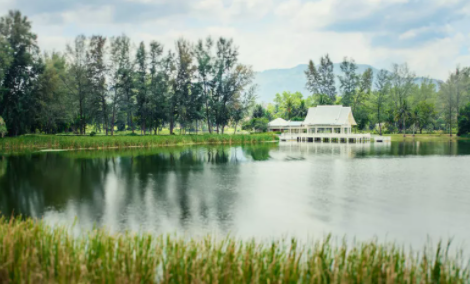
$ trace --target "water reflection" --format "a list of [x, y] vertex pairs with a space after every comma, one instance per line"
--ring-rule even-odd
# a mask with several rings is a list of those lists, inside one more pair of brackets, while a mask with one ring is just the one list
[[233, 206], [236, 202], [240, 176], [238, 164], [252, 160], [263, 160], [275, 144], [255, 149], [250, 147], [172, 148], [163, 150], [92, 152], [38, 153], [34, 154], [2, 157], [0, 165], [0, 211], [6, 214], [20, 214], [48, 220], [54, 222], [73, 222], [78, 215], [80, 227], [90, 228], [94, 225], [105, 226], [114, 231], [146, 229], [151, 231], [182, 230], [203, 227], [225, 231], [231, 230]]
[[279, 150], [286, 152], [295, 152], [304, 154], [327, 155], [339, 156], [352, 158], [365, 157], [380, 157], [403, 156], [430, 156], [434, 155], [445, 156], [470, 155], [470, 141], [465, 141], [449, 142], [409, 142], [377, 143], [353, 143], [349, 144], [341, 143], [311, 143], [279, 142]]
[[285, 143], [238, 147], [199, 147], [140, 150], [39, 153], [23, 155], [5, 155], [0, 157], [0, 211], [6, 214], [21, 214], [43, 219], [52, 223], [72, 223], [77, 219], [76, 230], [102, 225], [113, 231], [142, 230], [153, 232], [186, 232], [192, 234], [229, 233], [250, 237], [265, 237], [291, 235], [301, 236], [330, 232], [367, 238], [376, 235], [419, 242], [429, 236], [470, 238], [470, 228], [466, 225], [470, 215], [470, 193], [467, 188], [465, 170], [470, 162], [470, 145], [464, 142], [454, 143], [422, 143], [359, 144]]

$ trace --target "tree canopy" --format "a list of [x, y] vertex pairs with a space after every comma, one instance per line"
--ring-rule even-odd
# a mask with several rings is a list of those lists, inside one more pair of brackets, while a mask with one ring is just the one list
[[250, 66], [239, 62], [239, 51], [232, 39], [221, 37], [217, 39], [207, 38], [194, 44], [182, 38], [176, 41], [174, 49], [164, 49], [163, 45], [155, 41], [134, 45], [126, 35], [109, 38], [99, 35], [88, 37], [79, 34], [72, 43], [67, 45], [65, 53], [41, 53], [37, 45], [37, 36], [32, 31], [32, 23], [18, 11], [12, 11], [0, 19], [0, 115], [4, 118], [8, 134], [14, 136], [38, 131], [47, 133], [72, 132], [84, 135], [90, 127], [107, 135], [127, 129], [132, 131], [139, 130], [141, 134], [155, 133], [166, 124], [173, 134], [175, 127], [179, 127], [183, 133], [191, 129], [205, 129], [209, 132], [223, 133], [229, 124], [236, 125], [249, 115], [256, 97], [256, 87], [253, 83], [254, 73]]

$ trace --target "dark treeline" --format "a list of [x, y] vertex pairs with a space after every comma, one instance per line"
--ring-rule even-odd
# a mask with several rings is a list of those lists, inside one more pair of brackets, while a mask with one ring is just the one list
[[303, 120], [307, 113], [309, 106], [337, 104], [351, 107], [359, 130], [375, 130], [379, 133], [412, 133], [433, 132], [439, 129], [448, 133], [456, 132], [457, 124], [461, 135], [470, 131], [470, 97], [470, 68], [457, 68], [445, 82], [439, 82], [426, 78], [418, 78], [409, 68], [407, 64], [394, 64], [391, 71], [381, 70], [375, 75], [372, 69], [367, 69], [362, 73], [358, 73], [358, 67], [353, 59], [345, 58], [340, 66], [342, 74], [338, 76], [339, 82], [339, 90], [335, 82], [334, 66], [330, 58], [327, 54], [320, 59], [319, 65], [310, 60], [308, 68], [305, 72], [307, 80], [306, 88], [314, 95], [304, 98], [300, 92], [293, 93], [287, 92], [277, 94], [273, 104], [269, 104], [264, 108], [260, 105], [256, 106], [252, 115], [253, 119], [249, 122], [247, 128], [252, 127], [262, 130], [266, 128], [267, 121], [279, 117], [289, 120]]
[[79, 134], [86, 134], [87, 127], [113, 136], [115, 129], [137, 131], [142, 134], [155, 133], [164, 126], [169, 128], [171, 134], [177, 126], [183, 134], [189, 129], [204, 129], [211, 133], [223, 133], [226, 126], [232, 125], [236, 128], [255, 101], [255, 88], [252, 83], [254, 74], [250, 67], [239, 62], [238, 50], [232, 40], [224, 38], [201, 40], [194, 44], [182, 39], [177, 40], [174, 50], [166, 50], [159, 42], [139, 43], [136, 47], [126, 35], [108, 38], [98, 35], [87, 37], [80, 35], [63, 52], [41, 53], [30, 21], [18, 11], [13, 11], [0, 19], [0, 117], [0, 131], [11, 136], [39, 132], [49, 133], [72, 132]]

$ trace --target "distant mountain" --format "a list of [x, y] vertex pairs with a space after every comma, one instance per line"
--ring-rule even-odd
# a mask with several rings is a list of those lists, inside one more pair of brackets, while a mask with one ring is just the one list
[[[285, 91], [295, 92], [299, 91], [306, 97], [310, 95], [310, 93], [305, 87], [306, 81], [305, 70], [307, 70], [307, 64], [302, 64], [293, 68], [285, 69], [271, 69], [256, 73], [255, 78], [255, 82], [258, 86], [258, 101], [268, 103], [272, 102], [274, 99], [276, 94]], [[364, 72], [368, 68], [372, 68], [375, 76], [378, 72], [380, 70], [372, 66], [364, 64], [357, 64], [358, 68], [357, 73], [360, 74]], [[334, 71], [336, 78], [336, 86], [338, 90], [340, 85], [338, 77], [341, 74], [340, 63], [334, 63]], [[417, 84], [420, 84], [423, 79], [420, 77], [415, 80]], [[438, 80], [433, 79], [438, 86]]]

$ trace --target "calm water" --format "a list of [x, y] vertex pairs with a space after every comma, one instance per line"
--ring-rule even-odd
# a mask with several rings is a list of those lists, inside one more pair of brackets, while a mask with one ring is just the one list
[[75, 230], [103, 226], [113, 231], [142, 230], [160, 233], [172, 232], [200, 235], [209, 233], [230, 234], [242, 237], [266, 238], [287, 236], [308, 237], [322, 236], [329, 231], [338, 236], [346, 235], [366, 239], [376, 237], [421, 244], [428, 236], [434, 239], [454, 237], [458, 241], [470, 240], [470, 142], [450, 143], [409, 143], [342, 145], [288, 143], [237, 147], [201, 147], [116, 151], [34, 153], [25, 155], [0, 155], [0, 211], [9, 215], [13, 213], [42, 218], [51, 223], [71, 224], [76, 222]]

